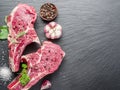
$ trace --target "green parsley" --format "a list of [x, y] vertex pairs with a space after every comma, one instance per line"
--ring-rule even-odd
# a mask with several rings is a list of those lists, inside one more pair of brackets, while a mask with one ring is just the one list
[[28, 74], [27, 73], [27, 65], [26, 64], [22, 64], [22, 69], [23, 67], [21, 74], [21, 76], [19, 80], [23, 87], [24, 86], [30, 81], [30, 78]]
[[22, 75], [19, 80], [21, 81], [19, 82], [23, 85], [21, 86], [25, 86], [30, 80], [30, 77], [25, 73], [23, 74]]
[[0, 40], [7, 39], [8, 35], [8, 27], [5, 25], [1, 26], [0, 27], [0, 39], [2, 39]]
[[22, 68], [26, 69], [27, 67], [27, 65], [26, 64], [22, 64]]

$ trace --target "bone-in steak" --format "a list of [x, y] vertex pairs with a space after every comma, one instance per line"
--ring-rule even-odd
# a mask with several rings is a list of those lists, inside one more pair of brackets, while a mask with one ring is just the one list
[[62, 61], [64, 56], [65, 56], [65, 52], [63, 51], [59, 45], [53, 43], [48, 41], [44, 41], [44, 42], [40, 49], [38, 49], [38, 51], [34, 53], [29, 54], [21, 57], [21, 60], [27, 62], [28, 68], [28, 72], [27, 72], [30, 77], [30, 81], [23, 87], [20, 82], [19, 79], [21, 77], [20, 75], [13, 80], [8, 86], [8, 89], [11, 90], [27, 90], [37, 83], [39, 80], [45, 76], [54, 72], [58, 69]]
[[37, 15], [35, 9], [31, 6], [29, 6], [25, 4], [20, 4], [15, 7], [7, 18], [7, 25], [9, 28], [8, 42], [9, 54], [9, 63], [11, 68], [13, 72], [15, 72], [19, 70], [20, 58], [23, 52], [23, 51], [27, 45], [33, 42], [35, 42], [39, 44], [40, 44], [40, 42], [34, 29], [34, 23], [36, 19]]

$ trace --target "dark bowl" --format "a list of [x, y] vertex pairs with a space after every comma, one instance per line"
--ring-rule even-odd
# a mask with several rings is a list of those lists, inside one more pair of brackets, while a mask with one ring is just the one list
[[[55, 19], [57, 17], [58, 13], [57, 7], [53, 4], [51, 3], [46, 3], [42, 5], [40, 9], [40, 16], [43, 20], [47, 21], [51, 21]], [[43, 12], [41, 10], [44, 8], [44, 9], [49, 10], [43, 7], [47, 6], [45, 5], [52, 5], [55, 10], [54, 17], [48, 19], [48, 18], [43, 17], [41, 13]]]

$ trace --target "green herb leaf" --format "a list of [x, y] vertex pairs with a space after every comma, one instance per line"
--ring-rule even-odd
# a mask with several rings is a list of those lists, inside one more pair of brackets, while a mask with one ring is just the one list
[[0, 39], [7, 39], [8, 35], [8, 27], [5, 25], [1, 26], [0, 27]]
[[21, 73], [24, 74], [28, 73], [27, 72], [26, 68], [25, 70], [24, 68]]
[[22, 64], [22, 68], [26, 69], [27, 67], [27, 65], [26, 64]]
[[30, 81], [30, 77], [26, 74], [22, 74], [22, 75], [19, 80], [22, 85], [23, 86], [24, 86]]
[[5, 25], [1, 26], [0, 25], [0, 29], [7, 29], [9, 28]]
[[23, 32], [19, 32], [16, 37], [17, 38], [18, 38], [26, 34], [25, 31], [21, 31]]
[[21, 73], [21, 78], [20, 76], [19, 80], [22, 86], [25, 86], [30, 80], [30, 78], [28, 74], [27, 73], [27, 65], [26, 64], [22, 64], [22, 67], [23, 69]]
[[11, 41], [9, 41], [13, 44], [17, 43], [16, 39], [11, 39]]

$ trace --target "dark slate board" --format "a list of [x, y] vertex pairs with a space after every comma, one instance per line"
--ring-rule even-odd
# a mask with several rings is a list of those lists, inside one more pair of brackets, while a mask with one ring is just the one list
[[[66, 53], [66, 57], [65, 57], [63, 62], [58, 71], [53, 74], [46, 77], [43, 79], [47, 78], [52, 82], [52, 86], [50, 90], [120, 90], [120, 0], [50, 0], [48, 1], [53, 3], [58, 7], [59, 15], [55, 21], [62, 25], [63, 29], [63, 35], [61, 39], [52, 41], [58, 44], [63, 48]], [[4, 16], [8, 15], [15, 6], [19, 3], [26, 3], [30, 5], [34, 6], [38, 14], [38, 16], [37, 20], [35, 24], [35, 28], [38, 35], [41, 40], [46, 40], [45, 35], [44, 37], [43, 29], [46, 23], [39, 18], [39, 10], [40, 6], [46, 2], [49, 2], [46, 0], [0, 0], [0, 25], [4, 25]], [[8, 55], [7, 40], [3, 41], [0, 41], [0, 66], [1, 68], [4, 64], [8, 64]], [[41, 81], [34, 86], [29, 90], [40, 90]], [[6, 86], [10, 81], [5, 84], [1, 84], [2, 81], [0, 81], [0, 90], [7, 90]], [[35, 45], [32, 45], [26, 49], [26, 53], [27, 53], [31, 52], [31, 48]], [[1, 59], [3, 55], [5, 60]], [[13, 77], [14, 79], [14, 75], [13, 73]]]

